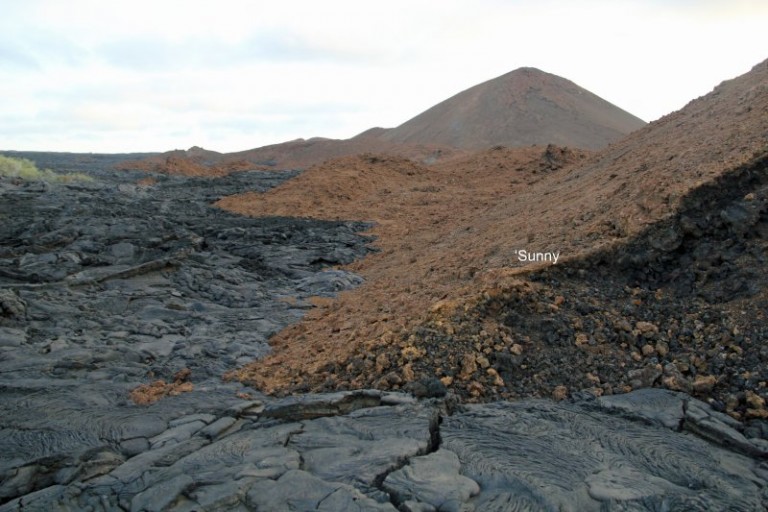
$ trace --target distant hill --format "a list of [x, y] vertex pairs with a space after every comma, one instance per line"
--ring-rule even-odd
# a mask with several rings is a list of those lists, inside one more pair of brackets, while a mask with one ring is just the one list
[[452, 147], [433, 144], [399, 144], [381, 140], [329, 139], [316, 137], [309, 139], [298, 139], [286, 142], [233, 153], [223, 154], [194, 147], [187, 150], [175, 150], [145, 158], [127, 160], [119, 162], [115, 167], [122, 170], [139, 170], [176, 175], [201, 176], [218, 176], [238, 171], [249, 170], [260, 170], [303, 169], [330, 159], [372, 152], [381, 153], [404, 158], [423, 164], [429, 164], [463, 155], [467, 152]]
[[472, 87], [440, 103], [393, 129], [374, 128], [356, 136], [362, 140], [378, 140], [396, 143], [434, 143], [472, 150], [485, 149], [497, 145], [517, 147], [535, 144], [553, 144], [586, 149], [600, 149], [645, 125], [645, 122], [566, 79], [534, 68], [525, 67]]
[[352, 138], [343, 140], [318, 137], [294, 140], [233, 153], [221, 154], [196, 148], [185, 151], [174, 151], [155, 156], [144, 162], [130, 161], [117, 167], [124, 169], [139, 169], [172, 174], [215, 175], [246, 169], [271, 169], [305, 168], [331, 159], [365, 153], [378, 153], [407, 158], [421, 164], [431, 164], [466, 155], [470, 151], [487, 149], [501, 145], [511, 147], [552, 144], [584, 149], [599, 149], [646, 125], [645, 122], [565, 79], [533, 68], [521, 68], [502, 76], [475, 86], [442, 102], [396, 128], [372, 128]]

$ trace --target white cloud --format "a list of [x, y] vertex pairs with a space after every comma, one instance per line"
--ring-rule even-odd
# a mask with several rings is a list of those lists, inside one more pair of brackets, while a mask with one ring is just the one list
[[654, 119], [705, 93], [722, 80], [741, 74], [766, 57], [763, 32], [768, 20], [768, 4], [762, 1], [714, 0], [647, 1], [475, 0], [362, 2], [342, 0], [277, 2], [172, 0], [154, 1], [22, 0], [5, 2], [0, 20], [0, 137], [1, 148], [88, 151], [159, 150], [200, 145], [222, 151], [240, 150], [304, 136], [350, 137], [372, 126], [394, 126], [459, 91], [522, 66], [534, 66], [565, 77], [646, 120]]

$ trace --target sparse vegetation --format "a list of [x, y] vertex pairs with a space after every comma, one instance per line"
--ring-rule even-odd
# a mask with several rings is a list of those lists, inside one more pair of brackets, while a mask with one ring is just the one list
[[64, 174], [55, 172], [49, 169], [40, 170], [31, 160], [19, 158], [8, 157], [0, 155], [0, 177], [14, 178], [27, 181], [63, 182], [82, 181], [92, 181], [93, 177], [80, 173], [72, 173]]

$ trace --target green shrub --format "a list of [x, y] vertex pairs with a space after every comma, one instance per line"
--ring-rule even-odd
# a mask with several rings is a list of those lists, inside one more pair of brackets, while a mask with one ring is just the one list
[[61, 174], [48, 169], [41, 170], [37, 168], [34, 162], [27, 159], [7, 157], [0, 155], [0, 176], [28, 181], [64, 182], [79, 181], [93, 181], [92, 177], [81, 173]]

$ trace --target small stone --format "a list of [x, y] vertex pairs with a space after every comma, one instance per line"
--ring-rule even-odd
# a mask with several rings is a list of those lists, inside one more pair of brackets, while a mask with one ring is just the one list
[[453, 383], [454, 380], [453, 377], [449, 376], [445, 376], [441, 378], [440, 379], [440, 380], [444, 386], [448, 387], [449, 386]]
[[749, 406], [753, 409], [757, 409], [757, 410], [765, 408], [765, 400], [759, 395], [748, 389], [745, 394], [746, 394], [746, 401]]
[[662, 378], [662, 383], [664, 387], [671, 390], [676, 391], [690, 392], [692, 387], [690, 382], [686, 379], [676, 376], [667, 376]]
[[639, 352], [633, 351], [631, 356], [633, 360], [637, 362], [642, 361], [643, 357], [642, 356]]
[[476, 381], [471, 381], [467, 386], [467, 390], [471, 396], [475, 397], [479, 397], [483, 394], [484, 388], [480, 383]]
[[171, 396], [178, 396], [182, 393], [190, 392], [193, 391], [194, 387], [193, 383], [189, 382], [182, 382], [184, 383], [179, 383], [172, 386], [168, 393]]
[[488, 359], [484, 356], [477, 356], [476, 361], [482, 369], [485, 369], [490, 367], [490, 363]]
[[651, 355], [655, 354], [655, 349], [652, 345], [648, 344], [647, 344], [642, 347], [642, 354], [647, 357], [651, 356]]
[[417, 348], [412, 345], [408, 345], [401, 350], [401, 355], [405, 360], [410, 361], [416, 360], [424, 355], [424, 351]]
[[555, 306], [559, 306], [563, 304], [565, 302], [565, 298], [561, 295], [559, 295], [555, 297], [554, 304]]
[[388, 357], [386, 353], [381, 353], [376, 359], [376, 369], [377, 373], [381, 373], [385, 370], [389, 368], [390, 362]]
[[498, 373], [494, 368], [488, 368], [486, 372], [493, 380], [493, 385], [497, 387], [501, 387], [505, 385], [504, 381]]
[[689, 379], [683, 376], [675, 363], [668, 363], [663, 368], [664, 376], [662, 379], [662, 384], [668, 389], [676, 391], [682, 391], [688, 393], [692, 392], [692, 384]]
[[575, 342], [576, 346], [580, 346], [586, 344], [589, 340], [588, 336], [584, 333], [578, 333], [575, 338]]
[[590, 394], [591, 394], [596, 397], [600, 397], [604, 395], [604, 390], [600, 387], [593, 387], [581, 391], [585, 391]]
[[698, 393], [706, 393], [711, 392], [717, 381], [716, 377], [712, 375], [697, 375], [694, 380], [693, 385], [693, 390]]
[[415, 375], [411, 363], [408, 363], [402, 368], [402, 372], [403, 378], [406, 382], [410, 382], [414, 380], [415, 380]]
[[558, 385], [553, 391], [552, 396], [555, 401], [561, 401], [568, 397], [568, 388], [563, 385]]
[[470, 353], [465, 353], [462, 358], [461, 367], [461, 372], [459, 376], [462, 380], [468, 380], [477, 370], [477, 364], [476, 359], [474, 354]]
[[188, 368], [183, 368], [174, 374], [174, 382], [179, 383], [188, 382], [191, 376], [191, 370]]
[[633, 389], [652, 387], [657, 380], [662, 376], [663, 372], [661, 365], [649, 365], [639, 369], [630, 370], [627, 374], [627, 376]]
[[513, 344], [510, 349], [510, 352], [515, 355], [521, 355], [523, 352], [523, 346], [519, 344]]
[[666, 342], [660, 341], [656, 343], [655, 349], [659, 356], [662, 357], [666, 356], [669, 352], [669, 346]]
[[695, 355], [691, 358], [691, 361], [696, 368], [696, 369], [700, 371], [704, 371], [707, 367], [707, 361], [704, 357], [700, 357]]
[[416, 398], [437, 398], [445, 396], [448, 391], [441, 381], [433, 377], [428, 377], [416, 381], [410, 382], [404, 386], [404, 390], [411, 393]]
[[740, 402], [738, 395], [731, 394], [726, 397], [725, 401], [726, 411], [730, 412], [734, 410], [739, 406]]
[[394, 371], [392, 371], [386, 375], [387, 382], [391, 385], [393, 386], [402, 384], [403, 382], [400, 376]]
[[614, 330], [618, 332], [620, 331], [627, 332], [631, 332], [632, 328], [631, 329], [631, 324], [625, 319], [620, 319], [614, 322]]
[[655, 334], [659, 332], [659, 328], [654, 324], [650, 322], [640, 321], [635, 324], [635, 328], [640, 333], [644, 335]]

